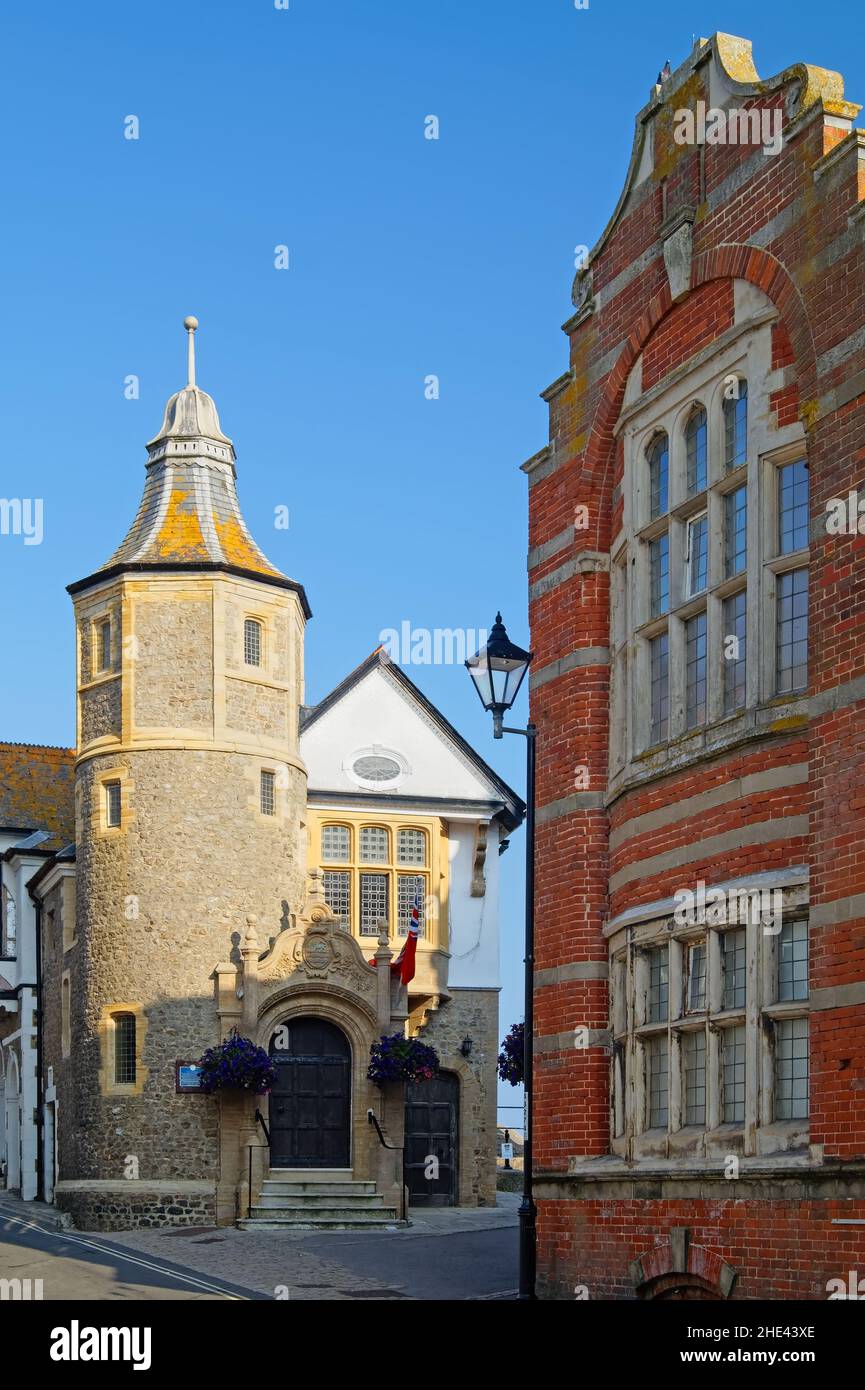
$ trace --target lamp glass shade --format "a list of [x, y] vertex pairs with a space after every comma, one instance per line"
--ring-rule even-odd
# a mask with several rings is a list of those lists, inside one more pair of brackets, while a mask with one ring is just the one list
[[488, 710], [499, 713], [503, 712], [513, 705], [532, 658], [532, 654], [514, 645], [508, 638], [499, 613], [486, 645], [465, 663], [483, 705]]

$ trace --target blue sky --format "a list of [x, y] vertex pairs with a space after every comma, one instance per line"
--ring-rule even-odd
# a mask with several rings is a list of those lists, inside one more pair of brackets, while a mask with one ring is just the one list
[[[537, 393], [565, 369], [574, 246], [594, 243], [616, 202], [627, 168], [635, 116], [666, 57], [677, 66], [697, 36], [721, 29], [750, 38], [763, 77], [801, 60], [843, 71], [849, 99], [865, 101], [865, 60], [850, 4], [627, 4], [596, 0], [578, 12], [571, 0], [293, 1], [285, 12], [268, 0], [155, 0], [133, 6], [91, 1], [87, 6], [6, 7], [2, 89], [6, 207], [1, 232], [6, 351], [1, 381], [4, 436], [0, 497], [44, 498], [44, 540], [37, 547], [0, 535], [0, 739], [66, 744], [73, 739], [73, 631], [66, 585], [104, 562], [131, 522], [143, 484], [144, 443], [158, 428], [165, 399], [185, 381], [182, 317], [198, 315], [199, 382], [215, 399], [238, 454], [238, 486], [247, 521], [270, 559], [305, 584], [314, 613], [307, 637], [308, 700], [316, 701], [375, 646], [384, 628], [484, 627], [500, 605], [514, 640], [526, 639], [526, 485], [518, 465], [547, 441], [547, 412]], [[523, 740], [496, 742], [461, 667], [409, 667], [410, 676], [508, 780], [522, 788]], [[522, 837], [515, 836], [504, 866], [502, 1030], [521, 1013]], [[275, 246], [289, 246], [290, 270], [274, 269]], [[274, 507], [290, 508], [290, 529], [274, 530]], [[124, 399], [124, 378], [140, 377], [140, 399]], [[440, 119], [440, 139], [423, 139], [427, 115]], [[424, 379], [439, 376], [440, 399], [425, 400]], [[128, 115], [140, 119], [140, 139], [123, 138]]]

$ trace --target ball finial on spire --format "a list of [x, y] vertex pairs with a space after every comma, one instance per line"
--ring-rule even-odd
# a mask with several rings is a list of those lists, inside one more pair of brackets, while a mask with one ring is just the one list
[[198, 320], [195, 316], [189, 315], [184, 320], [184, 325], [188, 334], [188, 386], [195, 386], [195, 361], [194, 334], [199, 325]]

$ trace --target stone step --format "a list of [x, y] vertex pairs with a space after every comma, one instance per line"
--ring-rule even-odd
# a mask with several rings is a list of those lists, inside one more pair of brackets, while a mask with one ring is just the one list
[[262, 1184], [262, 1194], [277, 1196], [293, 1196], [298, 1197], [323, 1195], [326, 1199], [332, 1196], [367, 1196], [376, 1194], [376, 1184], [371, 1181], [364, 1181], [320, 1184], [312, 1182], [280, 1182], [265, 1178]]
[[293, 1209], [308, 1209], [311, 1213], [321, 1209], [335, 1207], [362, 1210], [381, 1210], [383, 1199], [377, 1192], [352, 1194], [334, 1193], [275, 1193], [263, 1191], [260, 1196], [259, 1205], [270, 1210]]
[[320, 1218], [326, 1220], [345, 1219], [362, 1221], [388, 1219], [396, 1215], [396, 1209], [382, 1205], [370, 1208], [358, 1208], [344, 1205], [338, 1201], [329, 1205], [311, 1208], [305, 1205], [283, 1206], [273, 1208], [257, 1204], [252, 1207], [252, 1216], [270, 1219], [284, 1219], [317, 1222]]
[[318, 1211], [313, 1215], [307, 1210], [281, 1211], [276, 1213], [253, 1207], [253, 1215], [238, 1222], [240, 1229], [265, 1230], [294, 1229], [299, 1230], [341, 1230], [396, 1229], [408, 1224], [398, 1219], [396, 1208], [381, 1208], [374, 1212], [364, 1213], [353, 1210], [343, 1211], [334, 1208], [326, 1214]]
[[326, 1168], [278, 1168], [270, 1167], [268, 1174], [268, 1180], [292, 1182], [297, 1181], [313, 1181], [317, 1183], [342, 1182], [353, 1181], [353, 1170], [349, 1168], [330, 1169]]

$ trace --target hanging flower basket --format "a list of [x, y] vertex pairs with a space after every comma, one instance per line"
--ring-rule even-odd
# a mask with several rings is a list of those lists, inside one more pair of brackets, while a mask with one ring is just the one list
[[221, 1091], [246, 1091], [255, 1094], [263, 1094], [269, 1091], [276, 1081], [276, 1070], [267, 1052], [234, 1030], [223, 1042], [205, 1052], [199, 1063], [201, 1070], [201, 1090], [206, 1093]]
[[524, 1022], [513, 1024], [501, 1045], [502, 1049], [498, 1057], [498, 1074], [501, 1080], [508, 1082], [515, 1087], [524, 1083]]
[[378, 1085], [391, 1081], [418, 1082], [432, 1079], [439, 1070], [439, 1058], [434, 1048], [415, 1039], [407, 1038], [400, 1032], [392, 1035], [383, 1035], [380, 1040], [371, 1045], [368, 1078]]

